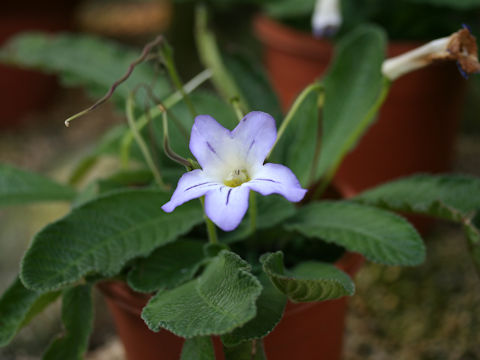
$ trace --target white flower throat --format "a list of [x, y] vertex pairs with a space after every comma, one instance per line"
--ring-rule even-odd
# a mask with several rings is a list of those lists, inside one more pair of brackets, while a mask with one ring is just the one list
[[242, 168], [238, 169], [235, 169], [229, 173], [223, 182], [226, 186], [233, 187], [237, 187], [244, 183], [249, 181], [251, 180], [248, 173], [246, 169]]

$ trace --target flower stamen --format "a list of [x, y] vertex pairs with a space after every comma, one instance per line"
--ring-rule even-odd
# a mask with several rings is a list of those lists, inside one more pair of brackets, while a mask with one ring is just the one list
[[251, 180], [249, 175], [246, 169], [234, 169], [227, 177], [224, 181], [224, 184], [229, 187], [237, 187], [244, 183], [249, 181]]

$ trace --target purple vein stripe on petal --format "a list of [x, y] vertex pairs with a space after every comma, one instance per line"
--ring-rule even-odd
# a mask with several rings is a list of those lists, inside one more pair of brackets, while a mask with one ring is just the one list
[[255, 140], [254, 138], [249, 146], [247, 153], [248, 154], [252, 148], [255, 142]]
[[280, 182], [270, 179], [261, 178], [257, 178], [253, 180], [266, 181], [276, 183], [280, 183]]
[[206, 142], [208, 149], [209, 147], [209, 150], [215, 154], [217, 154], [217, 153], [210, 143], [208, 141]]
[[231, 187], [228, 191], [226, 201], [226, 205], [228, 205], [231, 192], [233, 190]]
[[192, 189], [197, 187], [200, 186], [212, 183], [210, 182], [202, 182], [204, 183], [197, 184], [189, 187], [184, 190], [184, 192], [185, 192]]

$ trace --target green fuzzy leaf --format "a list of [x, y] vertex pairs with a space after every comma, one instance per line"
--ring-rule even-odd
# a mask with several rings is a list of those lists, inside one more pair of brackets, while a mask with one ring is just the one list
[[226, 66], [245, 98], [251, 111], [262, 111], [268, 113], [274, 117], [278, 124], [282, 116], [280, 109], [280, 103], [264, 69], [262, 65], [257, 58], [247, 53], [236, 52], [235, 54], [223, 54], [223, 59]]
[[18, 277], [5, 292], [0, 299], [0, 347], [7, 345], [24, 325], [28, 324], [30, 320], [58, 297], [59, 292], [46, 293], [44, 294], [26, 289]]
[[[83, 86], [93, 98], [99, 97], [104, 95], [113, 84], [125, 74], [129, 66], [141, 53], [141, 49], [132, 49], [110, 40], [83, 34], [70, 34], [66, 33], [55, 35], [43, 33], [24, 33], [12, 38], [0, 51], [0, 62], [60, 75], [63, 84], [68, 87]], [[166, 78], [159, 76], [149, 64], [144, 63], [137, 66], [129, 78], [114, 91], [113, 98], [123, 111], [126, 97], [140, 84], [150, 85], [154, 83], [154, 92], [156, 96], [163, 97], [170, 92], [170, 87]], [[139, 91], [137, 95], [137, 103], [144, 104], [147, 100], [146, 91]]]
[[189, 338], [197, 336], [220, 335], [227, 333], [251, 320], [256, 314], [255, 302], [261, 292], [262, 287], [258, 280], [249, 272], [250, 266], [236, 254], [224, 250], [216, 257], [210, 263], [199, 277], [172, 290], [157, 293], [147, 304], [142, 313], [142, 317], [152, 331], [157, 331], [162, 327], [182, 337]]
[[155, 248], [173, 241], [203, 221], [202, 210], [197, 202], [190, 202], [178, 208], [171, 214], [165, 213], [160, 207], [169, 200], [170, 195], [156, 190], [130, 190], [105, 195], [78, 207], [62, 219], [49, 225], [36, 235], [31, 246], [27, 251], [22, 262], [21, 276], [24, 283], [28, 288], [44, 291], [61, 287], [79, 280], [85, 275], [93, 272], [108, 276], [112, 276], [118, 273], [127, 261], [136, 257], [149, 255]]
[[[295, 205], [284, 198], [278, 195], [261, 196], [260, 194], [255, 194], [257, 203], [257, 216], [256, 229], [261, 230], [271, 228], [276, 226], [296, 213]], [[238, 228], [231, 232], [226, 233], [221, 235], [221, 242], [230, 244], [248, 237], [251, 235], [250, 219], [247, 215]]]
[[215, 355], [211, 337], [193, 337], [195, 338], [186, 339], [183, 346], [181, 355], [180, 360], [215, 360]]
[[267, 1], [264, 7], [267, 14], [272, 17], [277, 19], [300, 18], [306, 17], [310, 18], [314, 10], [316, 0], [304, 0], [300, 1], [282, 0], [276, 0], [272, 1]]
[[63, 295], [62, 304], [62, 320], [65, 330], [65, 334], [61, 337], [56, 339], [49, 347], [43, 356], [42, 360], [63, 360], [67, 359], [76, 360], [82, 360], [87, 350], [90, 334], [93, 328], [93, 304], [91, 290], [91, 285], [81, 285], [65, 290]]
[[462, 221], [463, 218], [471, 216], [473, 212], [480, 208], [480, 179], [472, 176], [451, 174], [443, 175], [430, 175], [422, 174], [408, 177], [393, 181], [364, 192], [355, 197], [354, 200], [360, 202], [385, 208], [392, 210], [397, 211], [427, 215], [453, 221]]
[[19, 169], [7, 164], [0, 164], [0, 207], [14, 205], [45, 201], [71, 201], [76, 195], [75, 190], [67, 186], [62, 185], [55, 182], [38, 174]]
[[342, 246], [350, 251], [362, 253], [369, 260], [389, 265], [416, 265], [424, 261], [425, 251], [423, 241], [413, 226], [405, 219], [395, 214], [376, 208], [349, 202], [338, 202], [325, 201], [317, 203], [312, 203], [301, 208], [293, 218], [284, 225], [287, 230], [295, 230], [308, 237], [316, 238]]
[[287, 297], [275, 287], [265, 274], [262, 274], [259, 278], [263, 287], [262, 293], [257, 300], [256, 304], [257, 310], [257, 315], [251, 320], [241, 327], [228, 334], [222, 336], [222, 341], [225, 346], [235, 346], [243, 342], [262, 338], [270, 333], [280, 321], [283, 315], [287, 300]]
[[254, 340], [250, 342], [245, 342], [233, 347], [224, 348], [225, 358], [228, 360], [266, 360], [266, 356], [264, 350], [262, 341]]
[[203, 243], [197, 241], [179, 240], [161, 247], [155, 251], [146, 258], [139, 261], [128, 274], [127, 280], [130, 287], [136, 291], [150, 293], [158, 290], [171, 289], [191, 279], [195, 274], [205, 259], [203, 251]]
[[318, 262], [305, 262], [300, 264], [291, 272], [286, 271], [284, 268], [282, 251], [263, 255], [260, 260], [263, 265], [263, 269], [275, 286], [282, 292], [287, 295], [290, 300], [296, 302], [306, 302], [321, 301], [339, 298], [347, 295], [350, 296], [354, 294], [355, 288], [354, 284], [348, 275], [331, 264]]
[[387, 86], [381, 73], [381, 68], [384, 58], [386, 38], [384, 33], [380, 28], [372, 26], [361, 26], [343, 38], [338, 45], [333, 63], [325, 79], [325, 97], [322, 127], [322, 146], [316, 174], [316, 179], [326, 174], [331, 177], [345, 155], [351, 150], [373, 121], [376, 112], [383, 99]]

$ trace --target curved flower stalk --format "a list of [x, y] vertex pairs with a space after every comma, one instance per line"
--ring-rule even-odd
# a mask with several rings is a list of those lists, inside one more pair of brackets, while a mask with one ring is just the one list
[[460, 72], [465, 78], [470, 74], [480, 72], [480, 65], [478, 60], [476, 39], [471, 33], [467, 26], [447, 37], [434, 40], [420, 47], [401, 55], [385, 60], [382, 67], [382, 74], [392, 81], [405, 74], [412, 71], [429, 65], [434, 62], [441, 61], [456, 61]]
[[312, 24], [313, 34], [317, 37], [328, 37], [333, 36], [337, 32], [341, 25], [342, 21], [342, 16], [341, 16], [339, 0], [317, 0], [312, 18]]
[[234, 130], [230, 131], [222, 126], [212, 117], [208, 115], [201, 115], [197, 116], [191, 132], [190, 149], [202, 168], [184, 174], [179, 181], [170, 201], [163, 205], [162, 209], [167, 212], [171, 212], [178, 206], [188, 201], [205, 195], [205, 211], [207, 216], [224, 231], [231, 231], [239, 225], [247, 210], [250, 189], [263, 195], [280, 194], [290, 201], [295, 202], [302, 200], [307, 191], [301, 188], [298, 180], [291, 170], [282, 165], [270, 163], [264, 164], [265, 159], [273, 146], [277, 136], [274, 119], [268, 114], [258, 111], [247, 113]]

